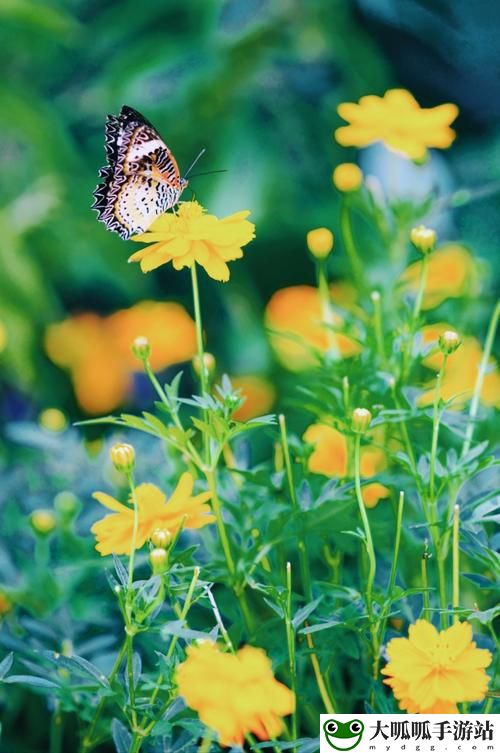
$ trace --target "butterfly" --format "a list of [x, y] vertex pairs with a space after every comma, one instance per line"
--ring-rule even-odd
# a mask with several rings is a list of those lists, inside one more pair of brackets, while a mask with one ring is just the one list
[[104, 223], [108, 229], [117, 233], [124, 239], [147, 230], [157, 217], [177, 204], [182, 193], [188, 184], [186, 179], [180, 177], [179, 168], [171, 152], [151, 123], [135, 109], [124, 105], [118, 116], [108, 115], [106, 122], [105, 146], [108, 165], [100, 169], [99, 174], [103, 179], [93, 193], [95, 200], [92, 206], [98, 213], [98, 220]]

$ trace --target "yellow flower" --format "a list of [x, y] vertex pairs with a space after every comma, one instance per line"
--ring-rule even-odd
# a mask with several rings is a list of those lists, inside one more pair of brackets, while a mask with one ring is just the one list
[[45, 509], [35, 509], [31, 515], [31, 525], [36, 532], [42, 535], [46, 535], [52, 532], [56, 526], [57, 522], [55, 515], [52, 511]]
[[[172, 495], [168, 500], [161, 490], [153, 484], [147, 483], [140, 484], [135, 491], [138, 509], [138, 525], [136, 548], [141, 548], [157, 528], [166, 528], [173, 534], [181, 527], [195, 529], [200, 528], [215, 521], [206, 502], [211, 496], [208, 491], [192, 497], [194, 480], [190, 473], [184, 473]], [[103, 556], [110, 554], [128, 554], [131, 548], [134, 519], [133, 507], [127, 507], [108, 494], [96, 491], [92, 496], [113, 512], [95, 523], [91, 529], [97, 540], [96, 550]]]
[[334, 170], [332, 176], [333, 185], [341, 192], [350, 192], [357, 191], [363, 183], [363, 173], [356, 163], [340, 163]]
[[[452, 407], [459, 408], [472, 397], [483, 354], [479, 341], [473, 337], [467, 336], [462, 339], [459, 347], [455, 352], [448, 356], [440, 393], [441, 400], [448, 401], [453, 397], [458, 396]], [[444, 322], [422, 327], [421, 334], [424, 344], [435, 343], [436, 349], [423, 359], [422, 364], [438, 372], [442, 364], [443, 354], [438, 348], [439, 338], [447, 331], [454, 328]], [[495, 361], [491, 358], [491, 363], [488, 371], [485, 375], [480, 396], [481, 402], [488, 406], [500, 407], [500, 375]], [[422, 406], [432, 404], [434, 397], [433, 383], [428, 383], [430, 389], [421, 395], [418, 400], [418, 404]]]
[[[448, 298], [456, 298], [477, 292], [478, 282], [477, 270], [472, 256], [464, 247], [454, 244], [449, 244], [442, 247], [429, 256], [426, 281], [421, 309], [428, 310], [436, 307]], [[401, 277], [404, 289], [416, 293], [419, 285], [420, 271], [422, 262], [418, 261], [407, 268]]]
[[67, 427], [68, 423], [67, 417], [60, 409], [54, 408], [47, 408], [42, 411], [39, 416], [39, 422], [42, 427], [47, 430], [56, 433], [62, 432]]
[[221, 219], [206, 213], [205, 209], [196, 201], [179, 203], [177, 212], [164, 213], [153, 223], [147, 232], [132, 237], [131, 240], [151, 244], [131, 256], [129, 262], [139, 261], [143, 272], [148, 272], [172, 261], [174, 269], [179, 270], [197, 263], [203, 267], [209, 276], [216, 280], [227, 282], [230, 275], [227, 262], [243, 257], [242, 247], [249, 243], [255, 236], [255, 225], [246, 219], [250, 215], [250, 211], [242, 211]]
[[231, 377], [231, 382], [234, 388], [240, 390], [241, 396], [245, 398], [245, 402], [232, 416], [239, 421], [247, 421], [254, 417], [267, 414], [271, 410], [276, 398], [276, 391], [272, 383], [263, 377], [256, 375], [239, 376]]
[[479, 701], [484, 698], [489, 680], [485, 669], [491, 662], [491, 654], [488, 650], [478, 649], [472, 639], [472, 629], [469, 623], [460, 622], [439, 633], [434, 626], [425, 620], [419, 620], [409, 627], [409, 638], [395, 638], [390, 641], [387, 648], [389, 662], [381, 672], [389, 678], [383, 681], [392, 688], [401, 709], [414, 713], [458, 713], [456, 703]]
[[153, 370], [161, 370], [173, 364], [190, 360], [196, 351], [196, 335], [194, 322], [182, 306], [176, 303], [143, 301], [128, 309], [121, 310], [107, 317], [102, 317], [94, 313], [84, 313], [48, 327], [45, 338], [45, 348], [52, 361], [58, 365], [69, 370], [78, 403], [89, 414], [98, 414], [108, 412], [120, 406], [132, 390], [132, 373], [142, 370], [142, 366], [131, 350], [132, 342], [138, 337], [147, 337], [152, 349], [150, 361]]
[[306, 240], [308, 248], [312, 255], [318, 259], [323, 259], [327, 257], [332, 250], [334, 245], [334, 237], [332, 232], [328, 228], [322, 227], [309, 231], [306, 236]]
[[453, 104], [445, 104], [431, 108], [421, 108], [410, 92], [403, 89], [387, 90], [383, 97], [372, 95], [362, 97], [358, 103], [343, 103], [338, 106], [338, 114], [350, 124], [335, 130], [335, 139], [343, 146], [365, 147], [381, 140], [387, 148], [402, 154], [415, 161], [425, 159], [428, 148], [449, 148], [455, 137], [455, 132], [449, 127], [458, 115], [458, 107]]
[[[314, 445], [314, 449], [308, 460], [308, 468], [310, 472], [338, 478], [345, 479], [349, 477], [348, 458], [348, 448], [346, 436], [333, 427], [320, 423], [309, 425], [303, 436], [303, 440], [308, 443]], [[361, 448], [360, 461], [360, 472], [362, 478], [371, 478], [387, 468], [387, 459], [384, 451], [373, 445], [368, 445]], [[378, 482], [362, 486], [362, 496], [366, 507], [374, 507], [380, 499], [389, 497], [389, 489]]]
[[235, 654], [223, 653], [216, 644], [208, 641], [187, 648], [187, 659], [177, 667], [176, 678], [179, 692], [189, 707], [197, 711], [202, 722], [218, 734], [222, 746], [243, 746], [245, 734], [252, 733], [262, 740], [275, 738], [281, 733], [283, 726], [282, 718], [295, 710], [295, 698], [293, 692], [274, 678], [271, 663], [263, 650], [246, 645]]
[[[300, 285], [282, 289], [275, 292], [266, 306], [265, 321], [270, 333], [271, 344], [283, 366], [293, 371], [301, 371], [317, 364], [314, 352], [326, 353], [331, 347], [327, 329], [323, 323], [323, 313], [318, 291], [314, 286]], [[347, 358], [359, 354], [362, 348], [355, 340], [340, 332], [335, 332], [335, 343], [342, 357]], [[333, 318], [335, 327], [341, 328], [343, 324], [342, 318], [335, 313]]]

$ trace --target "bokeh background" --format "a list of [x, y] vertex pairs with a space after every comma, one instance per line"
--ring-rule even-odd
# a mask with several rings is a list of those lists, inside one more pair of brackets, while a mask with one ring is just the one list
[[[75, 615], [86, 615], [89, 584], [81, 586], [79, 571], [67, 565], [58, 587], [41, 572], [19, 572], [32, 553], [32, 542], [18, 539], [19, 513], [53, 505], [64, 519], [68, 490], [82, 501], [97, 487], [95, 454], [101, 447], [102, 427], [56, 434], [61, 424], [124, 408], [133, 411], [150, 404], [152, 395], [129, 355], [129, 343], [138, 333], [158, 338], [156, 366], [168, 379], [190, 355], [189, 316], [192, 312], [189, 274], [164, 267], [147, 276], [125, 260], [138, 247], [107, 231], [90, 208], [99, 168], [104, 164], [104, 125], [106, 113], [117, 113], [124, 103], [137, 109], [156, 125], [184, 171], [203, 146], [208, 151], [195, 171], [226, 170], [191, 180], [194, 195], [215, 215], [249, 208], [258, 231], [243, 260], [232, 264], [230, 284], [216, 283], [201, 272], [201, 292], [208, 347], [216, 356], [219, 371], [238, 379], [253, 377], [261, 413], [284, 406], [298, 380], [278, 363], [264, 328], [264, 308], [277, 288], [315, 282], [315, 269], [306, 251], [305, 232], [317, 226], [338, 227], [338, 197], [330, 177], [336, 164], [357, 157], [335, 143], [331, 133], [341, 124], [336, 105], [395, 87], [407, 87], [425, 107], [452, 101], [460, 107], [455, 145], [419, 172], [378, 146], [363, 151], [360, 164], [389, 194], [423, 198], [431, 186], [439, 185], [442, 197], [457, 193], [458, 210], [448, 206], [432, 220], [444, 241], [461, 240], [481, 261], [481, 297], [474, 309], [455, 307], [455, 327], [483, 333], [492, 305], [499, 238], [500, 138], [500, 10], [487, 0], [185, 0], [2, 0], [0, 8], [0, 413], [1, 524], [7, 542], [0, 545], [1, 582], [23, 594], [23, 607], [34, 616], [12, 630], [21, 645], [28, 630], [34, 641], [57, 641], [70, 633], [78, 641]], [[2, 751], [24, 753], [47, 749], [43, 700], [14, 691]], [[71, 594], [74, 615], [57, 612], [57, 624], [45, 623], [47, 605], [35, 597], [41, 592], [60, 605]], [[360, 250], [365, 259], [384, 273], [384, 249], [366, 240]], [[151, 481], [161, 458], [161, 449], [144, 449], [141, 473]], [[105, 650], [107, 619], [94, 605], [95, 649]], [[344, 255], [334, 253], [330, 261], [332, 279], [341, 281], [348, 274]], [[195, 377], [187, 364], [184, 390], [194, 389]], [[72, 542], [64, 555], [69, 559], [83, 556]], [[152, 309], [144, 300], [183, 307]], [[19, 648], [11, 635], [3, 648]], [[167, 338], [184, 328], [187, 336]]]
[[[0, 89], [0, 230], [1, 411], [8, 419], [34, 419], [47, 406], [61, 407], [74, 419], [90, 412], [76, 400], [69, 372], [49, 358], [45, 344], [47, 327], [70, 316], [92, 311], [103, 317], [143, 300], [176, 301], [190, 308], [189, 276], [166, 268], [146, 276], [125, 261], [135, 246], [106, 231], [90, 208], [98, 170], [104, 161], [104, 119], [126, 103], [142, 111], [158, 127], [184, 170], [203, 145], [208, 149], [198, 171], [224, 169], [228, 172], [195, 178], [191, 185], [198, 199], [217, 215], [248, 207], [257, 226], [257, 237], [242, 263], [233, 264], [231, 285], [220, 285], [203, 276], [202, 286], [208, 342], [222, 369], [233, 375], [255, 373], [276, 379], [275, 367], [262, 327], [262, 309], [276, 288], [314, 280], [314, 269], [305, 252], [305, 231], [320, 224], [335, 229], [337, 200], [331, 181], [331, 168], [351, 155], [332, 140], [332, 132], [341, 122], [336, 113], [337, 103], [398, 86], [408, 87], [425, 107], [451, 100], [460, 106], [457, 141], [447, 155], [433, 159], [431, 176], [448, 192], [461, 187], [474, 190], [494, 187], [500, 176], [500, 53], [497, 43], [500, 14], [489, 2], [365, 0], [350, 2], [318, 0], [192, 0], [183, 4], [168, 0], [46, 1], [14, 0], [0, 4], [0, 52], [3, 74]], [[485, 260], [494, 258], [498, 241], [498, 195], [487, 190], [482, 198], [440, 218], [448, 240], [460, 238]], [[376, 148], [364, 152], [365, 169], [383, 179], [387, 172], [387, 152]], [[414, 175], [390, 168], [400, 190], [415, 190]], [[140, 397], [140, 391], [127, 389], [127, 403], [136, 403]], [[340, 257], [331, 271], [342, 278], [343, 261]], [[233, 347], [245, 337], [245, 349]]]

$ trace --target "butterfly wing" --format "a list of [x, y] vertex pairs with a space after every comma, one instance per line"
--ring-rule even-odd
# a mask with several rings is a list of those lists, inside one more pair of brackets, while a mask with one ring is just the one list
[[142, 115], [132, 108], [124, 105], [119, 116], [108, 115], [106, 126], [106, 153], [108, 164], [99, 171], [103, 181], [94, 192], [95, 201], [93, 207], [98, 212], [98, 219], [104, 223], [108, 229], [118, 233], [124, 239], [146, 230], [155, 219], [177, 203], [186, 183], [180, 176], [176, 161], [156, 130]]

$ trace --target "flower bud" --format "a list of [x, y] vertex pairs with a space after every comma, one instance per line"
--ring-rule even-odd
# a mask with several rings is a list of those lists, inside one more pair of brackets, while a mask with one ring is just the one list
[[372, 415], [370, 411], [366, 409], [362, 408], [356, 408], [352, 414], [352, 428], [355, 433], [364, 434], [368, 428], [372, 419]]
[[166, 550], [162, 548], [154, 548], [150, 553], [149, 558], [150, 564], [154, 574], [162, 574], [167, 569], [168, 563], [168, 554]]
[[171, 533], [168, 529], [156, 528], [152, 533], [150, 539], [152, 543], [155, 548], [167, 548], [171, 541], [172, 537]]
[[79, 505], [78, 498], [70, 491], [61, 491], [54, 498], [54, 506], [58, 513], [60, 513], [63, 518], [70, 519], [75, 515], [78, 510]]
[[33, 529], [35, 532], [41, 535], [47, 535], [53, 531], [56, 526], [56, 518], [52, 511], [45, 509], [35, 509], [31, 515], [30, 521]]
[[357, 191], [363, 183], [363, 174], [360, 168], [355, 163], [342, 163], [335, 168], [332, 175], [332, 181], [336, 188], [341, 192], [350, 192]]
[[320, 259], [326, 258], [332, 250], [334, 245], [334, 238], [333, 233], [328, 229], [323, 227], [309, 231], [306, 237], [308, 249], [315, 258]]
[[110, 448], [110, 458], [116, 470], [126, 473], [131, 471], [133, 469], [135, 462], [135, 451], [132, 445], [125, 443], [117, 443]]
[[[203, 363], [206, 375], [210, 376], [214, 373], [216, 364], [215, 357], [210, 352], [205, 352], [203, 355]], [[198, 355], [195, 355], [192, 360], [193, 369], [198, 376], [200, 375], [200, 360]]]
[[441, 351], [444, 355], [448, 356], [452, 354], [457, 350], [461, 343], [460, 338], [456, 331], [451, 330], [447, 330], [439, 337], [439, 347]]
[[68, 422], [65, 414], [60, 410], [56, 408], [47, 408], [40, 413], [39, 418], [39, 423], [43, 428], [55, 433], [62, 432], [67, 426]]
[[411, 241], [417, 250], [424, 254], [426, 254], [434, 249], [437, 241], [437, 235], [435, 231], [423, 225], [418, 226], [413, 228], [410, 233], [410, 237]]
[[139, 336], [134, 339], [131, 348], [132, 352], [135, 357], [141, 361], [145, 361], [148, 360], [151, 354], [151, 346], [149, 341], [147, 337], [143, 336]]

